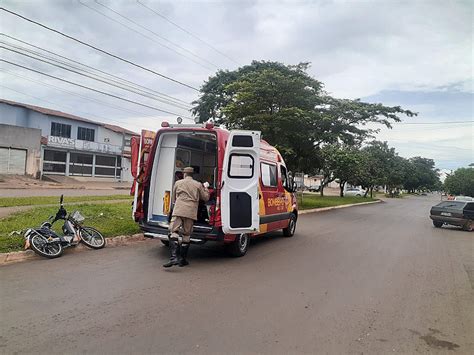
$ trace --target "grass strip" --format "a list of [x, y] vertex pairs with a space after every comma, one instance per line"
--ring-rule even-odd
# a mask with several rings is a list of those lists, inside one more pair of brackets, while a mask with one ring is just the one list
[[[59, 204], [59, 196], [32, 196], [30, 197], [4, 197], [0, 198], [0, 207], [12, 207], [17, 206], [38, 205]], [[92, 196], [64, 196], [64, 204], [75, 202], [104, 201], [109, 200], [131, 200], [132, 196], [125, 194], [116, 194], [118, 195]]]
[[303, 197], [299, 193], [297, 199], [298, 199], [299, 209], [303, 210], [308, 209], [320, 208], [327, 207], [331, 207], [341, 205], [362, 203], [366, 202], [375, 201], [375, 199], [368, 197], [349, 197], [329, 196], [325, 196], [321, 197], [320, 195], [312, 194], [304, 194]]
[[[131, 215], [131, 205], [130, 201], [125, 201], [112, 204], [82, 204], [70, 206], [69, 211], [79, 210], [85, 218], [84, 225], [95, 227], [106, 237], [111, 237], [119, 235], [129, 235], [139, 232], [138, 224], [133, 221]], [[13, 231], [27, 229], [25, 228], [37, 227], [51, 215], [55, 214], [58, 208], [56, 207], [36, 207], [29, 210], [16, 213], [0, 220], [0, 253], [22, 250], [24, 243], [23, 235], [8, 236]], [[54, 229], [59, 233], [61, 229], [62, 221], [57, 221], [54, 225]]]

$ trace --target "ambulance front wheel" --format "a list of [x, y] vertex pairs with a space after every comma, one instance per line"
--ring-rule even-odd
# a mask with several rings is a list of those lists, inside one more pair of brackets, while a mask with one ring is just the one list
[[283, 233], [285, 237], [293, 237], [295, 233], [296, 227], [296, 221], [297, 219], [295, 214], [293, 213], [292, 213], [289, 220], [288, 227], [283, 229]]
[[241, 257], [245, 255], [248, 249], [249, 243], [249, 238], [247, 234], [238, 234], [240, 235], [236, 235], [235, 241], [228, 245], [228, 250], [231, 255], [235, 257]]

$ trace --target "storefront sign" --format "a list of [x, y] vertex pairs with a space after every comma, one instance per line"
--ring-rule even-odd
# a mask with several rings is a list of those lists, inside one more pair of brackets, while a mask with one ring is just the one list
[[55, 146], [70, 148], [74, 148], [75, 146], [75, 140], [70, 138], [59, 137], [53, 136], [49, 136], [48, 139], [48, 145]]
[[68, 138], [52, 136], [49, 136], [47, 145], [56, 147], [72, 149], [80, 151], [87, 151], [103, 153], [108, 154], [122, 154], [122, 147], [114, 145], [102, 143], [79, 140]]

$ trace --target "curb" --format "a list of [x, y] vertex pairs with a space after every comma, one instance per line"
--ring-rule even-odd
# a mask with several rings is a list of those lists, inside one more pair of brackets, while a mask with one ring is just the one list
[[319, 208], [304, 210], [298, 212], [298, 215], [321, 212], [337, 209], [352, 207], [357, 206], [372, 204], [384, 202], [381, 200], [375, 200], [377, 201], [361, 202], [363, 203], [350, 204], [342, 205], [327, 207]]
[[[24, 250], [26, 251], [21, 251], [5, 253], [0, 253], [0, 265], [4, 265], [28, 260], [35, 260], [46, 259], [35, 254], [33, 250]], [[147, 240], [141, 232], [137, 234], [131, 235], [118, 236], [111, 238], [106, 238], [106, 247], [115, 247], [128, 245], [133, 243]], [[88, 248], [82, 244], [80, 244], [75, 247], [68, 249], [68, 253], [74, 253], [92, 249]]]

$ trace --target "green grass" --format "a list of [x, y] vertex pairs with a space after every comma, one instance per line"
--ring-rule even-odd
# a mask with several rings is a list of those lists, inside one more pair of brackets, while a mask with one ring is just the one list
[[301, 204], [301, 196], [302, 195], [298, 194], [298, 202], [300, 210], [309, 209], [327, 207], [349, 204], [360, 203], [366, 202], [375, 201], [375, 199], [368, 197], [367, 198], [361, 197], [350, 197], [328, 196], [323, 196], [312, 194], [305, 194], [303, 197], [303, 201]]
[[[111, 237], [119, 235], [127, 235], [140, 232], [138, 226], [131, 218], [131, 203], [128, 201], [112, 204], [83, 204], [71, 206], [70, 211], [79, 210], [85, 218], [84, 225], [95, 227], [106, 237]], [[51, 215], [56, 213], [58, 207], [35, 207], [30, 210], [16, 213], [0, 220], [0, 252], [5, 252], [22, 250], [24, 242], [23, 235], [9, 236], [9, 233], [16, 230], [20, 230], [32, 227], [37, 227]], [[55, 230], [59, 231], [62, 225], [61, 220], [54, 224]]]
[[[0, 198], [0, 207], [12, 207], [17, 206], [36, 205], [59, 204], [59, 196], [33, 196], [31, 197], [4, 197]], [[63, 199], [65, 204], [75, 202], [105, 201], [106, 200], [131, 200], [132, 196], [122, 194], [122, 195], [93, 196], [67, 196]]]

